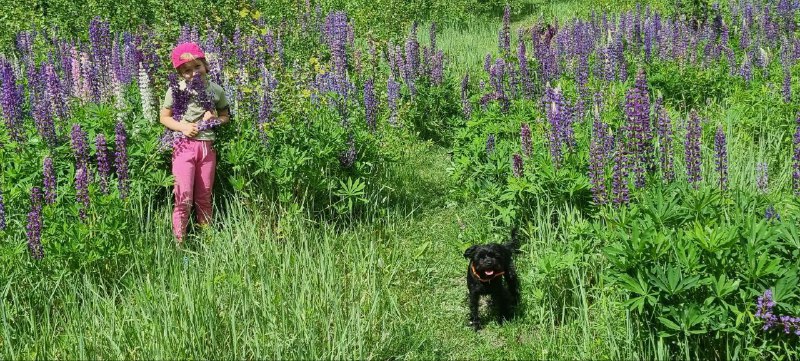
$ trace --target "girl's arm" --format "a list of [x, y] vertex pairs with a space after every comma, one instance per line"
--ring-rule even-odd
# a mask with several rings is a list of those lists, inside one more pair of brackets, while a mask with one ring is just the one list
[[230, 122], [230, 117], [229, 110], [227, 107], [215, 112], [207, 111], [204, 114], [203, 119], [206, 120], [216, 117], [220, 120], [220, 124], [224, 124]]
[[195, 137], [198, 133], [197, 125], [195, 123], [183, 122], [179, 122], [175, 120], [172, 116], [172, 109], [168, 108], [162, 108], [160, 111], [160, 118], [159, 116], [160, 123], [169, 129], [183, 133], [186, 137]]
[[219, 111], [218, 116], [222, 125], [229, 122], [230, 120], [229, 108], [225, 108]]

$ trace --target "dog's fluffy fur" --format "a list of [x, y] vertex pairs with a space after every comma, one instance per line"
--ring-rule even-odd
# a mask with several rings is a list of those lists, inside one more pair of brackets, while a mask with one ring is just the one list
[[519, 301], [520, 287], [512, 257], [513, 253], [517, 252], [519, 245], [517, 239], [517, 228], [512, 230], [511, 240], [504, 244], [494, 243], [472, 246], [465, 251], [464, 257], [470, 260], [467, 270], [467, 285], [469, 293], [470, 322], [476, 331], [481, 328], [479, 313], [479, 303], [481, 295], [491, 295], [492, 304], [497, 311], [499, 323], [512, 318]]

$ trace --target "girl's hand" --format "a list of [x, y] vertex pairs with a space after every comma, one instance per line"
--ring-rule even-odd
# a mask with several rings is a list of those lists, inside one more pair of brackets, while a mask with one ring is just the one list
[[182, 128], [181, 129], [181, 133], [190, 138], [195, 137], [198, 133], [197, 125], [194, 123], [190, 123], [186, 122], [188, 123], [181, 123]]
[[203, 120], [207, 121], [208, 120], [217, 117], [216, 111], [212, 112], [213, 111], [206, 111], [203, 116]]

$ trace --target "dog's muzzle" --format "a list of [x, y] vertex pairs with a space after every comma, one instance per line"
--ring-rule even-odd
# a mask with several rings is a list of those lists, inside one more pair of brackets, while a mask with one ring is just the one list
[[496, 272], [493, 270], [485, 273], [489, 277], [487, 278], [482, 278], [478, 273], [475, 268], [474, 262], [470, 262], [470, 268], [473, 276], [481, 282], [485, 283], [489, 282], [505, 273], [504, 271]]

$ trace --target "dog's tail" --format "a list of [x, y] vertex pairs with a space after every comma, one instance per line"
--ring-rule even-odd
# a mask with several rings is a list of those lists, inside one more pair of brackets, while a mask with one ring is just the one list
[[520, 243], [518, 233], [519, 235], [519, 227], [520, 226], [516, 225], [512, 227], [510, 240], [505, 244], [506, 247], [510, 249], [513, 253], [517, 253], [521, 251], [520, 250], [521, 244]]

